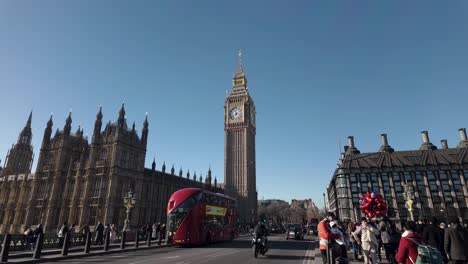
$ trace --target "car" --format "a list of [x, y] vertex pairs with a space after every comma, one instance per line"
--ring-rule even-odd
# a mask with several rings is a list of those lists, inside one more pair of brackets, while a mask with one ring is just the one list
[[304, 229], [301, 225], [297, 224], [291, 224], [293, 225], [289, 225], [286, 231], [286, 240], [293, 239], [299, 240], [303, 240], [304, 238]]

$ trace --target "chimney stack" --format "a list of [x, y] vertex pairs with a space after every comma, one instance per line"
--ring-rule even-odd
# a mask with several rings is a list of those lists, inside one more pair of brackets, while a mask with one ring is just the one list
[[355, 147], [354, 144], [354, 138], [353, 136], [349, 136], [348, 139], [348, 146], [349, 148], [353, 148]]
[[421, 132], [423, 143], [420, 148], [420, 150], [430, 150], [428, 149], [434, 150], [438, 148], [432, 144], [429, 139], [428, 131], [423, 131]]
[[460, 141], [458, 145], [457, 144], [457, 148], [464, 148], [468, 147], [468, 140], [465, 128], [460, 128], [459, 131]]
[[354, 142], [354, 138], [353, 136], [349, 136], [348, 139], [348, 145], [349, 146], [345, 147], [345, 154], [358, 154], [360, 153], [358, 149], [355, 147]]
[[387, 134], [381, 134], [381, 145], [380, 149], [381, 153], [383, 151], [393, 152], [394, 150], [388, 143]]
[[441, 142], [441, 148], [444, 149], [448, 149], [447, 139], [446, 141], [446, 139], [442, 139]]
[[386, 146], [388, 145], [387, 134], [381, 134], [381, 140], [382, 146]]
[[423, 143], [430, 143], [429, 138], [428, 131], [423, 131], [421, 132]]

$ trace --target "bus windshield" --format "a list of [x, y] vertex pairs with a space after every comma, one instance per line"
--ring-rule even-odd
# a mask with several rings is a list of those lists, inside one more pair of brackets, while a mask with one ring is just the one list
[[196, 203], [196, 199], [194, 197], [190, 197], [182, 203], [176, 208], [168, 215], [168, 230], [173, 236], [179, 227], [185, 217], [190, 210], [194, 205]]

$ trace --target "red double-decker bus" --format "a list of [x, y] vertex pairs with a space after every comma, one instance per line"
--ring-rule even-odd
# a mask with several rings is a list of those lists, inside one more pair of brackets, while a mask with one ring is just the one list
[[196, 188], [186, 188], [173, 193], [169, 200], [167, 210], [167, 237], [170, 242], [174, 244], [202, 244], [221, 241], [232, 240], [238, 236], [236, 225], [238, 214], [236, 206], [236, 201], [232, 198], [223, 194], [215, 193]]

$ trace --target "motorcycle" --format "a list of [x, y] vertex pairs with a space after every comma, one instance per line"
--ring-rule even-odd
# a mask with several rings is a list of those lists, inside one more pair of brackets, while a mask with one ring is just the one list
[[266, 255], [264, 254], [267, 252], [267, 248], [265, 246], [265, 242], [266, 242], [264, 237], [258, 238], [257, 238], [254, 236], [252, 240], [251, 247], [252, 245], [252, 252], [254, 256], [254, 258], [258, 258], [258, 254]]

